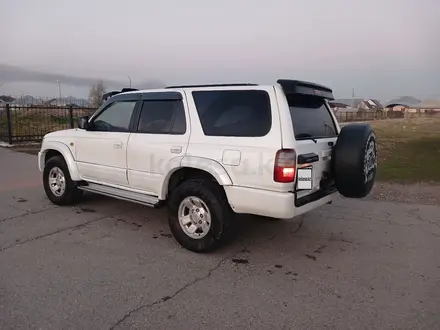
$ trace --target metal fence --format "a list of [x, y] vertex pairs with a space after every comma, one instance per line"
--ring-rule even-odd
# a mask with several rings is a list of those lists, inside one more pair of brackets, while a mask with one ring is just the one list
[[10, 144], [21, 142], [41, 141], [45, 134], [55, 131], [77, 127], [78, 117], [90, 115], [97, 110], [94, 108], [82, 108], [70, 106], [65, 107], [53, 106], [23, 106], [6, 104], [5, 106], [0, 107], [0, 141], [4, 141]]
[[392, 114], [387, 112], [378, 111], [376, 112], [356, 111], [354, 112], [336, 111], [335, 114], [339, 122], [343, 122], [366, 121], [370, 121], [386, 119], [391, 118], [404, 118], [404, 113], [398, 112]]
[[372, 121], [388, 119], [412, 118], [435, 117], [440, 117], [440, 112], [433, 110], [427, 110], [425, 111], [414, 112], [402, 111], [374, 111], [376, 112], [362, 111], [349, 112], [341, 111], [336, 111], [335, 115], [339, 122], [355, 122]]

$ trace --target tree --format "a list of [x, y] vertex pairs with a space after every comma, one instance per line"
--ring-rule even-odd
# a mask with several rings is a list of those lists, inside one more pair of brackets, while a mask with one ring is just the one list
[[89, 98], [91, 106], [95, 107], [99, 107], [102, 103], [103, 102], [102, 98], [105, 93], [105, 86], [102, 80], [99, 80], [96, 84], [91, 87], [89, 94]]

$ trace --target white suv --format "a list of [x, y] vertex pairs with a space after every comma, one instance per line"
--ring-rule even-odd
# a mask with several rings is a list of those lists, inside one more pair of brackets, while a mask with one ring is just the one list
[[174, 86], [161, 89], [114, 93], [92, 116], [79, 118], [78, 128], [49, 133], [44, 138], [39, 156], [39, 167], [42, 172], [45, 192], [52, 202], [59, 205], [77, 203], [83, 190], [159, 208], [165, 201], [169, 209], [169, 226], [175, 238], [183, 247], [196, 252], [208, 251], [217, 246], [231, 229], [236, 212], [283, 219], [289, 219], [331, 202], [335, 192], [349, 198], [363, 198], [369, 193], [374, 183], [377, 165], [376, 158], [376, 138], [369, 124], [351, 124], [341, 129], [328, 104], [334, 97], [331, 89], [313, 83], [291, 80], [279, 80], [273, 85], [238, 84], [189, 86]]

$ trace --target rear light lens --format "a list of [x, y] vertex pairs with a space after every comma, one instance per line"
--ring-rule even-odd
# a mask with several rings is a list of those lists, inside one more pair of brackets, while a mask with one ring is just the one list
[[275, 160], [274, 169], [274, 182], [287, 183], [294, 182], [295, 178], [296, 168], [296, 154], [295, 150], [291, 149], [282, 149], [277, 152]]

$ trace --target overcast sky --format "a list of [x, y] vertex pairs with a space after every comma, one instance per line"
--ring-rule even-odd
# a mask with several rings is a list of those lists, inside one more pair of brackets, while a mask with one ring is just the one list
[[[440, 0], [220, 0], [131, 0], [0, 0], [0, 63], [52, 73], [127, 81], [130, 74], [134, 84], [151, 79], [160, 80], [168, 84], [242, 81], [272, 84], [279, 77], [309, 80], [333, 86], [337, 97], [350, 97], [352, 88], [356, 88], [356, 95], [362, 97], [389, 98], [402, 95], [440, 98]], [[31, 93], [58, 95], [57, 83], [37, 86], [33, 83], [6, 83], [0, 89], [0, 93]], [[66, 93], [81, 94], [83, 90], [63, 85]]]

